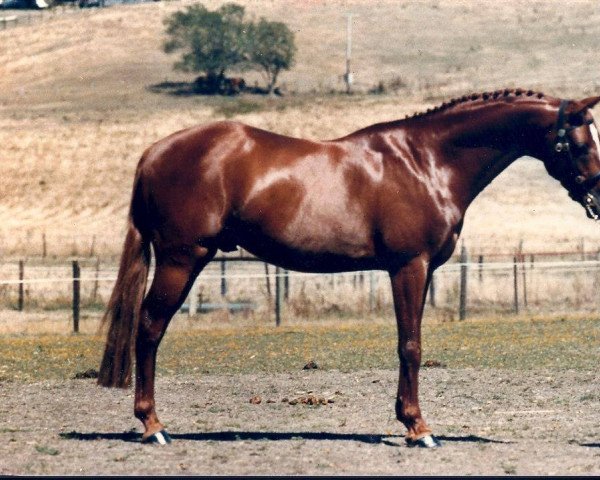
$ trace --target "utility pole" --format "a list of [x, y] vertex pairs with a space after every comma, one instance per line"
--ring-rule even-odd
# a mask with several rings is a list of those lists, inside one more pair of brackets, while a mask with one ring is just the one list
[[353, 75], [350, 68], [351, 60], [352, 36], [352, 18], [358, 15], [351, 13], [346, 13], [347, 23], [347, 34], [346, 57], [346, 72], [344, 78], [346, 85], [346, 93], [349, 94], [351, 93], [351, 89], [353, 82]]

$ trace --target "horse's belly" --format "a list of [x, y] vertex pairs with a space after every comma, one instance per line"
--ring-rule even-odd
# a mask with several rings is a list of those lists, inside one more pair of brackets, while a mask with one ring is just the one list
[[235, 229], [235, 243], [265, 261], [293, 270], [313, 272], [324, 272], [347, 271], [375, 268], [376, 260], [373, 247], [369, 239], [354, 235], [349, 235], [342, 231], [333, 232], [325, 228], [320, 231], [304, 228], [296, 230], [290, 229], [272, 232], [254, 225], [238, 225]]
[[379, 268], [379, 264], [374, 256], [354, 256], [324, 251], [314, 251], [303, 249], [298, 249], [285, 245], [272, 242], [266, 242], [261, 245], [253, 242], [240, 242], [240, 246], [264, 261], [274, 264], [287, 269], [305, 272], [326, 273], [365, 270]]

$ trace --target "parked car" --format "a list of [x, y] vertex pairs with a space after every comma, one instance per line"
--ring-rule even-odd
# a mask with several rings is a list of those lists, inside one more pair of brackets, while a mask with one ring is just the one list
[[51, 7], [55, 2], [55, 0], [0, 0], [0, 8], [13, 9], [27, 8], [40, 9], [45, 9]]

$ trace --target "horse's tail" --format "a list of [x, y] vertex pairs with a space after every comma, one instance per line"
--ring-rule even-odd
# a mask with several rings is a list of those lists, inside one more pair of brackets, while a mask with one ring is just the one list
[[137, 178], [132, 199], [128, 223], [128, 228], [121, 258], [117, 279], [109, 301], [107, 309], [102, 320], [102, 326], [108, 325], [108, 330], [103, 358], [101, 364], [98, 379], [98, 384], [107, 387], [127, 388], [131, 382], [133, 359], [142, 303], [145, 292], [150, 262], [150, 242], [143, 226], [146, 215], [139, 178]]

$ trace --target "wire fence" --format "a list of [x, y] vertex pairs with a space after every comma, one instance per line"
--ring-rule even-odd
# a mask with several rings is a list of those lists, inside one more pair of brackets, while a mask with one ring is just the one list
[[[257, 259], [224, 257], [212, 261], [197, 279], [181, 309], [181, 313], [201, 321], [205, 314], [216, 311], [255, 316], [280, 324], [288, 318], [307, 319], [333, 316], [363, 318], [392, 312], [393, 303], [388, 274], [382, 271], [368, 271], [328, 274], [314, 274], [288, 271], [274, 267]], [[444, 321], [463, 320], [472, 316], [529, 314], [592, 313], [599, 309], [600, 259], [556, 260], [537, 260], [535, 255], [520, 255], [509, 261], [484, 262], [480, 256], [474, 261], [462, 257], [441, 267], [435, 272], [426, 299], [426, 315]], [[0, 263], [0, 312], [72, 312], [73, 330], [77, 331], [81, 312], [99, 315], [105, 308], [117, 275], [115, 263], [105, 264], [98, 258], [82, 258], [65, 261], [47, 261], [38, 257]]]

